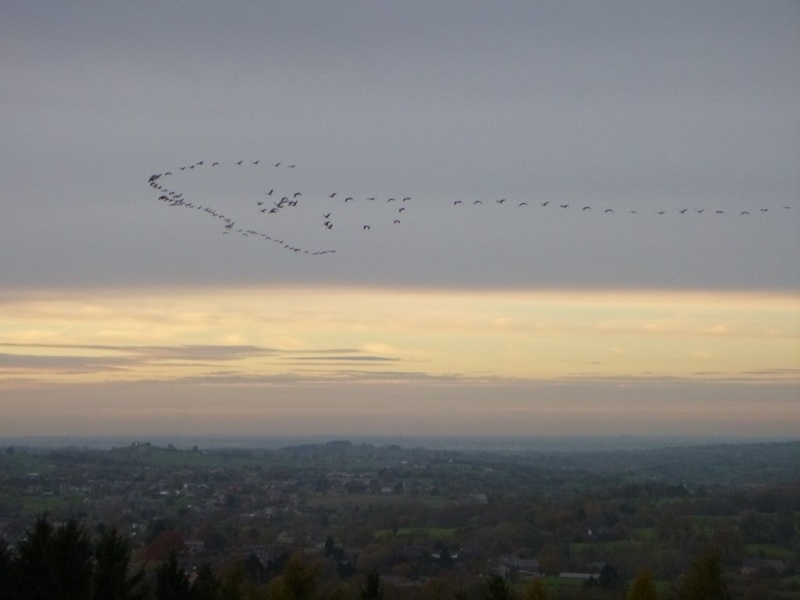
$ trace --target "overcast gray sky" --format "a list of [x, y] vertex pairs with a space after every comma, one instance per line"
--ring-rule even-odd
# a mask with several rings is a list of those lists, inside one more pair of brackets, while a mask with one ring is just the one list
[[[796, 2], [453, 2], [349, 0], [297, 2], [5, 2], [0, 21], [0, 75], [2, 79], [0, 275], [1, 287], [304, 282], [390, 286], [765, 289], [798, 290], [800, 158], [800, 5]], [[314, 250], [337, 249], [335, 255], [304, 257], [239, 235], [223, 236], [220, 224], [198, 211], [168, 208], [146, 183], [150, 174], [176, 171], [170, 189], [193, 202], [236, 217], [236, 225]], [[291, 220], [270, 220], [257, 212], [254, 200], [272, 187], [304, 193]], [[402, 216], [387, 204], [367, 206], [367, 198], [413, 197]], [[220, 161], [217, 171], [176, 172], [199, 161]], [[233, 171], [233, 162], [262, 160], [262, 170]], [[323, 202], [331, 192], [356, 198], [349, 206]], [[327, 230], [321, 217], [331, 210], [343, 219]], [[278, 161], [297, 165], [293, 172], [266, 167]]]
[[0, 435], [51, 433], [272, 433], [683, 434], [794, 436], [800, 429], [800, 109], [800, 2], [791, 1], [642, 1], [312, 0], [132, 2], [5, 0], [0, 12]]

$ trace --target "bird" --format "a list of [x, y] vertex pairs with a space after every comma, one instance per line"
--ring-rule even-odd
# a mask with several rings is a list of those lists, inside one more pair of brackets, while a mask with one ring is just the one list
[[522, 202], [518, 205], [519, 207], [526, 206], [529, 204], [527, 202]]
[[591, 207], [590, 206], [586, 206], [582, 208], [582, 211], [591, 210]]
[[606, 213], [612, 213], [614, 212], [613, 209], [607, 209], [603, 212]]
[[368, 225], [364, 225], [363, 228], [363, 230], [369, 230], [370, 228], [370, 226]]
[[335, 197], [337, 193], [335, 192], [328, 195], [329, 198], [333, 198]]
[[237, 165], [242, 165], [243, 161], [244, 160], [241, 160], [235, 163]]
[[325, 213], [327, 214], [323, 214], [323, 216], [325, 219], [329, 219], [331, 217], [331, 213]]

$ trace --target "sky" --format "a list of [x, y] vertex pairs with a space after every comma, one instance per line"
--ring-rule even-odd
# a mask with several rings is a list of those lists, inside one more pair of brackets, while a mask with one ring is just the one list
[[798, 438], [800, 418], [800, 6], [796, 1], [585, 2], [361, 0], [116, 2], [9, 0], [0, 14], [0, 437], [40, 435], [663, 435]]

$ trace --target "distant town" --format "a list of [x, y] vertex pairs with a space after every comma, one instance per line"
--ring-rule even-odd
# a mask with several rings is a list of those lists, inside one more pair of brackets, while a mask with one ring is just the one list
[[24, 573], [37, 568], [33, 546], [45, 547], [65, 532], [89, 545], [86, 592], [100, 598], [101, 547], [110, 540], [122, 543], [128, 597], [357, 598], [688, 598], [717, 574], [719, 588], [730, 598], [797, 598], [800, 594], [800, 442], [726, 444], [622, 450], [570, 451], [515, 449], [455, 449], [341, 441], [270, 448], [181, 446], [140, 442], [114, 448], [52, 447], [10, 444], [0, 449], [0, 598], [59, 597], [28, 594]]

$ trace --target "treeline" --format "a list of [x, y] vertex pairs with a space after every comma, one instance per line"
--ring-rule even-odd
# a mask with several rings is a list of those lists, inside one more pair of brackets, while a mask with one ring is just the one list
[[[377, 569], [339, 582], [325, 571], [325, 559], [283, 554], [265, 567], [253, 556], [214, 569], [206, 562], [190, 572], [182, 568], [175, 553], [154, 564], [136, 564], [129, 540], [115, 528], [110, 528], [93, 537], [84, 526], [72, 519], [57, 527], [42, 516], [13, 549], [0, 540], [0, 598], [15, 600], [386, 600], [410, 598], [429, 600], [558, 600], [566, 598], [578, 600], [658, 600], [659, 596], [650, 571], [642, 570], [631, 583], [623, 582], [612, 565], [606, 565], [597, 577], [572, 590], [549, 589], [542, 579], [536, 579], [522, 586], [514, 586], [497, 573], [473, 581], [432, 579], [414, 590], [397, 589], [383, 582]], [[732, 596], [723, 575], [719, 548], [709, 547], [661, 600], [730, 600]], [[325, 558], [335, 558], [335, 553], [326, 551]]]

